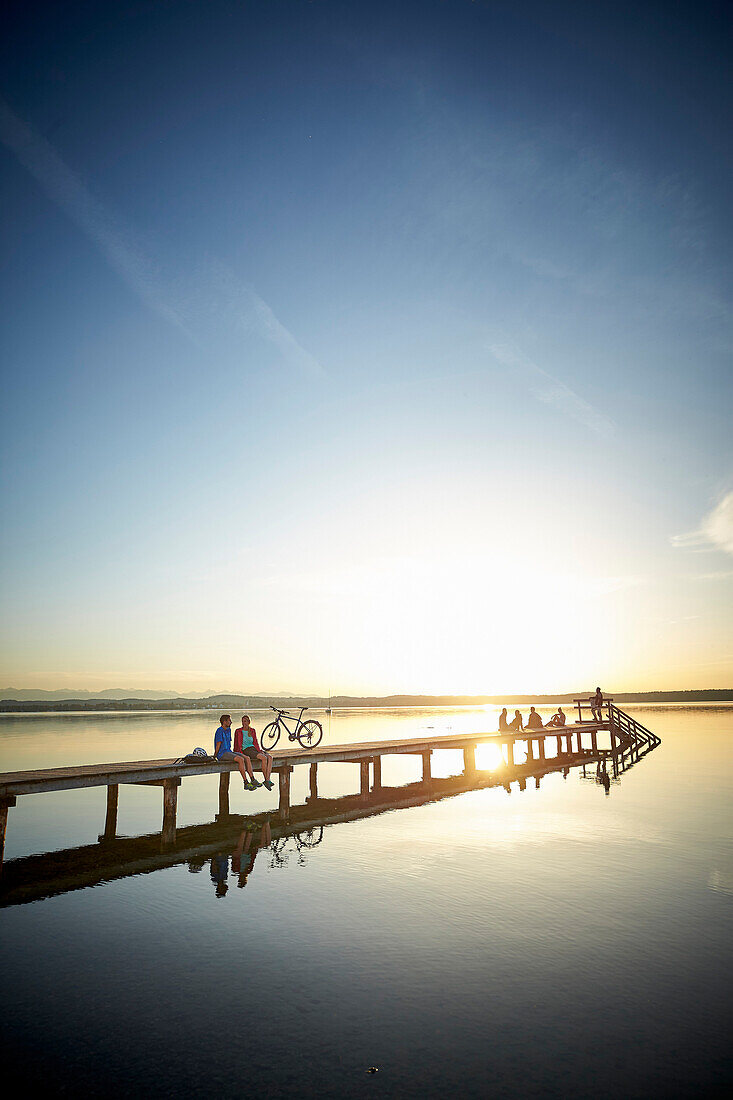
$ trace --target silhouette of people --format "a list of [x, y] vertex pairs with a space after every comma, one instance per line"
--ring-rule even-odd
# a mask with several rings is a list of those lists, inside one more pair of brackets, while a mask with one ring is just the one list
[[557, 727], [564, 727], [566, 724], [566, 716], [561, 706], [559, 706], [557, 711], [547, 723], [548, 726]]
[[232, 873], [238, 875], [237, 888], [246, 887], [249, 876], [252, 872], [257, 854], [262, 847], [268, 847], [271, 842], [271, 835], [270, 820], [266, 819], [261, 828], [258, 842], [254, 842], [254, 834], [252, 830], [245, 828], [240, 835], [237, 847], [232, 854]]
[[229, 859], [227, 853], [218, 853], [211, 857], [210, 872], [212, 882], [215, 886], [215, 894], [218, 899], [226, 896], [228, 889], [227, 879], [229, 871]]
[[526, 725], [526, 729], [536, 729], [543, 728], [543, 723], [540, 715], [536, 711], [534, 706], [531, 706]]
[[499, 732], [507, 731], [509, 727], [507, 719], [507, 709], [508, 708], [504, 707], [501, 712], [499, 716], [499, 724], [498, 726]]
[[596, 688], [595, 696], [590, 699], [592, 713], [594, 720], [601, 722], [603, 718], [602, 710], [604, 702], [604, 698], [600, 686]]
[[515, 716], [513, 720], [508, 724], [508, 729], [513, 730], [523, 730], [523, 722], [521, 713], [519, 710], [515, 710]]

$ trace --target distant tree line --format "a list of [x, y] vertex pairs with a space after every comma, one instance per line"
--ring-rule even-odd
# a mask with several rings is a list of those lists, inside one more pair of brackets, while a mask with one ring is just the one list
[[[244, 709], [266, 709], [270, 703], [260, 695], [219, 694], [196, 699], [184, 698], [142, 699], [133, 697], [124, 699], [95, 698], [51, 700], [0, 700], [0, 712], [95, 712]], [[328, 706], [339, 709], [345, 708], [486, 705], [554, 705], [560, 703], [572, 704], [574, 698], [588, 698], [593, 692], [592, 688], [572, 694], [555, 695], [449, 696], [396, 695], [381, 697], [336, 696], [329, 699], [322, 697], [286, 697], [273, 695], [271, 701], [287, 709], [302, 706], [322, 709]], [[698, 690], [610, 693], [616, 703], [651, 703], [672, 702], [689, 703], [733, 701], [733, 689], [704, 689]]]

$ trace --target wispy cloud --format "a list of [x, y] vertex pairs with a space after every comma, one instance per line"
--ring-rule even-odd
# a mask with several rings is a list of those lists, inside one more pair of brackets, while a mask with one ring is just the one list
[[[704, 517], [698, 529], [691, 532], [671, 536], [671, 544], [677, 548], [693, 550], [720, 550], [733, 555], [733, 491], [726, 494], [711, 512]], [[719, 574], [715, 579], [721, 579]], [[714, 573], [707, 576], [714, 577]]]
[[233, 275], [220, 275], [217, 281], [203, 279], [185, 294], [173, 287], [135, 239], [135, 235], [93, 194], [81, 177], [68, 166], [48, 141], [21, 118], [0, 97], [0, 140], [34, 178], [48, 196], [97, 247], [108, 263], [147, 307], [183, 332], [195, 343], [202, 343], [197, 332], [196, 314], [200, 323], [202, 308], [221, 323], [224, 302], [233, 310], [226, 319], [237, 326], [243, 323], [277, 348], [287, 363], [312, 375], [324, 373], [316, 359], [302, 347], [269, 306], [253, 289], [236, 281]]
[[556, 409], [579, 422], [600, 436], [609, 437], [615, 433], [615, 425], [612, 420], [599, 412], [560, 380], [532, 361], [514, 346], [502, 344], [491, 344], [487, 346], [490, 353], [498, 362], [511, 369], [535, 399]]

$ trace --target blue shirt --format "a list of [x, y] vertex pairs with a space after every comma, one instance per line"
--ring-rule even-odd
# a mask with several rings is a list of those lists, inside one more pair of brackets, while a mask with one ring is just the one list
[[219, 758], [222, 752], [231, 752], [231, 729], [220, 726], [215, 733], [214, 737], [215, 757]]

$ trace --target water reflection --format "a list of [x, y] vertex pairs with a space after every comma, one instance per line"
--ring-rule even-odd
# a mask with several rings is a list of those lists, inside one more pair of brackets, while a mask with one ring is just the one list
[[220, 812], [210, 823], [179, 828], [174, 840], [161, 846], [160, 833], [130, 838], [101, 835], [98, 843], [8, 861], [0, 878], [0, 907], [16, 905], [184, 863], [191, 873], [200, 873], [207, 864], [215, 898], [226, 899], [233, 879], [240, 890], [247, 885], [256, 863], [267, 851], [269, 868], [284, 867], [293, 854], [302, 866], [309, 852], [324, 842], [324, 830], [349, 821], [424, 805], [491, 787], [501, 786], [509, 794], [540, 790], [542, 778], [556, 772], [567, 778], [573, 768], [602, 786], [607, 796], [622, 775], [660, 742], [651, 734], [648, 745], [623, 741], [614, 749], [578, 749], [550, 759], [531, 759], [515, 765], [503, 763], [492, 772], [469, 771], [457, 776], [432, 777], [398, 787], [376, 786], [368, 792], [334, 798], [311, 795], [304, 804], [291, 807], [285, 821], [280, 811], [269, 811], [249, 817]]

